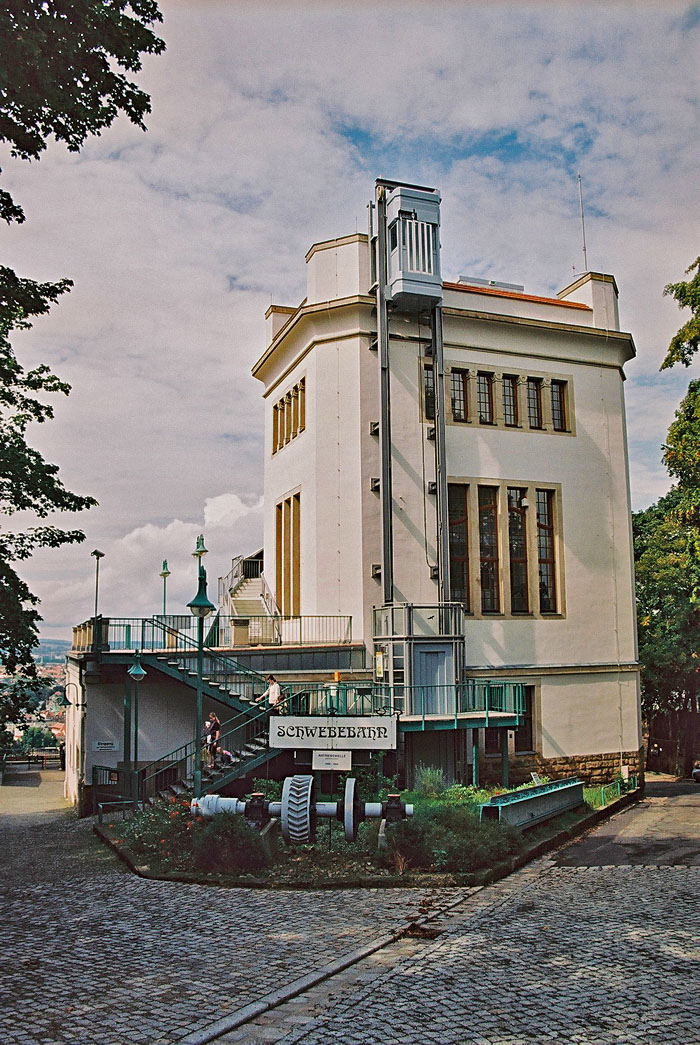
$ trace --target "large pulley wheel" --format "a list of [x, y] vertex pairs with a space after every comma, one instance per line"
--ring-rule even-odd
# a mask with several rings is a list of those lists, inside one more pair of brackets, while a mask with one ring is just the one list
[[344, 830], [345, 838], [348, 842], [354, 842], [356, 839], [360, 820], [363, 819], [362, 815], [362, 811], [356, 787], [356, 779], [351, 777], [346, 780], [344, 796], [343, 813]]
[[285, 779], [282, 796], [281, 815], [281, 827], [283, 838], [287, 844], [296, 845], [313, 842], [315, 838], [316, 814], [314, 799], [314, 783], [312, 775], [296, 775]]

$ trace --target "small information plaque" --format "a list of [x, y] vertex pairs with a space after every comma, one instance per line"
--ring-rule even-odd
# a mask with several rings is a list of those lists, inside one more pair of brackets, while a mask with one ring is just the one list
[[312, 756], [312, 770], [325, 770], [350, 771], [352, 767], [352, 752], [339, 750], [314, 750]]

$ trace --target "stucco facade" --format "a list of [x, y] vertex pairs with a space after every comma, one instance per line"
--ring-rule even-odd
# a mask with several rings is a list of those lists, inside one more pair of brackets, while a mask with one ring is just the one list
[[[617, 288], [612, 276], [587, 272], [554, 298], [465, 283], [444, 283], [442, 309], [444, 356], [446, 482], [450, 493], [451, 599], [465, 606], [464, 676], [520, 680], [528, 686], [533, 752], [542, 760], [619, 753], [619, 761], [635, 770], [641, 743], [623, 368], [635, 355], [632, 337], [618, 329]], [[358, 234], [315, 245], [307, 255], [307, 297], [297, 309], [272, 305], [268, 313], [269, 346], [253, 368], [265, 397], [265, 574], [281, 605], [285, 583], [295, 590], [300, 614], [352, 614], [354, 635], [374, 652], [373, 608], [383, 603], [380, 581], [381, 539], [377, 326], [368, 237]], [[430, 328], [423, 315], [393, 310], [390, 319], [391, 450], [394, 598], [397, 603], [438, 604], [434, 420], [431, 404], [435, 381]], [[303, 425], [282, 431], [276, 407], [292, 410], [294, 395], [303, 394]]]

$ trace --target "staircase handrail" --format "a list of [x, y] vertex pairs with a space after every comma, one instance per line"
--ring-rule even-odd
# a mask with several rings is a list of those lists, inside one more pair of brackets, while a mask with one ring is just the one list
[[[205, 644], [204, 649], [205, 655], [223, 663], [231, 674], [238, 674], [244, 677], [248, 677], [251, 681], [266, 681], [266, 676], [252, 668], [246, 667], [240, 664], [232, 658]], [[178, 630], [155, 618], [148, 618], [154, 627], [161, 629], [164, 635], [169, 635], [176, 639], [177, 645], [173, 648], [172, 653], [180, 652], [198, 654], [198, 646], [196, 642]], [[181, 645], [182, 639], [188, 645]]]
[[263, 571], [260, 575], [261, 581], [261, 599], [270, 616], [275, 617], [281, 616], [275, 597], [267, 582]]
[[[175, 763], [185, 761], [195, 756], [199, 747], [200, 751], [204, 740], [195, 738], [150, 762], [139, 770], [139, 797], [142, 802], [147, 794], [146, 784], [151, 781], [164, 770], [163, 762]], [[231, 736], [242, 728], [262, 721], [263, 729], [256, 731], [248, 740], [257, 738], [263, 732], [268, 720], [268, 708], [259, 706], [255, 709], [251, 708], [232, 717], [220, 725], [219, 747], [223, 738]], [[290, 708], [295, 694], [286, 691], [277, 706], [286, 710]]]
[[239, 585], [242, 579], [242, 563], [244, 556], [240, 555], [233, 559], [231, 568], [226, 575], [218, 579], [219, 603], [223, 604], [224, 600], [228, 598], [233, 590]]

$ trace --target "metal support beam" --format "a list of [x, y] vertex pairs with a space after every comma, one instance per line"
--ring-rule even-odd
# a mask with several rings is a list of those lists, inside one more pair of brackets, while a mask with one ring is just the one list
[[475, 788], [479, 786], [479, 757], [478, 732], [475, 728], [471, 730], [472, 748], [472, 784]]
[[131, 680], [127, 674], [126, 677], [124, 687], [123, 716], [123, 759], [128, 767], [131, 763], [131, 724], [132, 702]]
[[379, 365], [381, 485], [382, 524], [382, 583], [384, 605], [393, 602], [394, 591], [393, 570], [392, 476], [391, 445], [389, 342], [389, 326], [386, 296], [387, 271], [386, 236], [386, 188], [381, 184], [376, 185], [377, 231], [376, 245], [377, 287], [377, 326]]
[[503, 730], [502, 734], [501, 783], [502, 787], [507, 788], [509, 784], [509, 761], [508, 738], [508, 730]]
[[195, 728], [195, 741], [193, 787], [194, 798], [198, 799], [202, 793], [202, 758], [201, 754], [203, 723], [203, 654], [204, 620], [203, 616], [197, 616], [198, 643], [197, 650], [197, 678]]
[[450, 591], [449, 566], [449, 546], [445, 420], [444, 362], [441, 305], [436, 305], [431, 312], [435, 398], [435, 454], [438, 579], [439, 602], [449, 601]]

